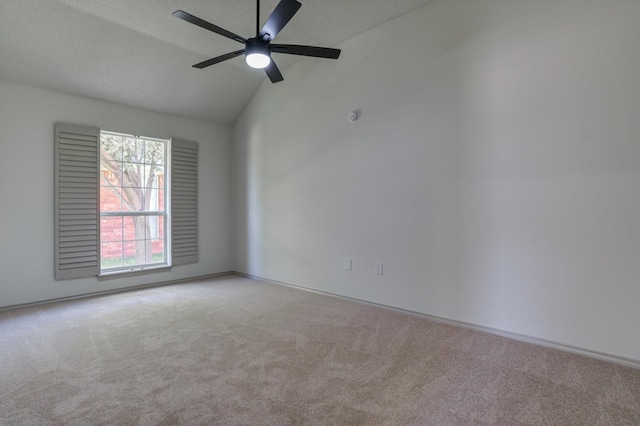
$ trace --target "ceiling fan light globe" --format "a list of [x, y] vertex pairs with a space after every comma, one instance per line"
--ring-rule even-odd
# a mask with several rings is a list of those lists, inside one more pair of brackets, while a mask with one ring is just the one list
[[246, 61], [249, 66], [259, 69], [263, 69], [270, 65], [271, 59], [267, 54], [257, 52], [259, 53], [248, 53], [246, 56]]

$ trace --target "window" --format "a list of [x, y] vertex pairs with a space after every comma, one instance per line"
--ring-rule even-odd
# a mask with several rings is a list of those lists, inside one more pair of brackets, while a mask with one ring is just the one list
[[168, 264], [168, 253], [167, 226], [169, 222], [166, 203], [168, 190], [165, 179], [168, 174], [167, 156], [169, 141], [101, 131], [100, 140], [100, 267], [101, 274], [147, 267], [163, 266]]
[[94, 127], [60, 123], [56, 123], [54, 131], [54, 239], [55, 279], [59, 280], [128, 272], [132, 270], [183, 265], [199, 262], [198, 201], [198, 143], [176, 139], [157, 139], [107, 132]]

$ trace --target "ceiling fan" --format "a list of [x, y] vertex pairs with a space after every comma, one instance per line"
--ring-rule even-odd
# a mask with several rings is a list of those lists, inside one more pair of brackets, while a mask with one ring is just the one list
[[210, 59], [192, 66], [201, 69], [236, 57], [244, 53], [247, 64], [254, 68], [264, 69], [272, 84], [283, 80], [282, 74], [271, 57], [271, 53], [280, 53], [321, 58], [338, 59], [341, 50], [332, 48], [285, 44], [272, 44], [271, 42], [297, 12], [301, 5], [297, 0], [281, 0], [260, 30], [259, 16], [260, 6], [260, 0], [257, 0], [256, 37], [247, 39], [201, 19], [181, 10], [176, 11], [172, 15], [181, 19], [218, 34], [244, 44], [245, 48]]

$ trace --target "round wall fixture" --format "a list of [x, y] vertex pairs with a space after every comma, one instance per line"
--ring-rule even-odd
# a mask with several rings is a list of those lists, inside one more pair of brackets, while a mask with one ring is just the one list
[[352, 123], [358, 120], [359, 116], [359, 112], [356, 110], [350, 112], [348, 118], [349, 122], [353, 122]]

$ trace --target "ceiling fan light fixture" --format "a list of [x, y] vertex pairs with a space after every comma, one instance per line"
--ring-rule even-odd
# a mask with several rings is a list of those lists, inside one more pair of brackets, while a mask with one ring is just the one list
[[267, 44], [260, 42], [254, 39], [250, 40], [247, 40], [245, 52], [247, 53], [245, 58], [248, 65], [254, 68], [260, 69], [264, 69], [271, 63], [270, 50]]
[[263, 53], [246, 53], [246, 60], [247, 64], [253, 68], [260, 69], [266, 68], [271, 62], [271, 58], [267, 55]]

